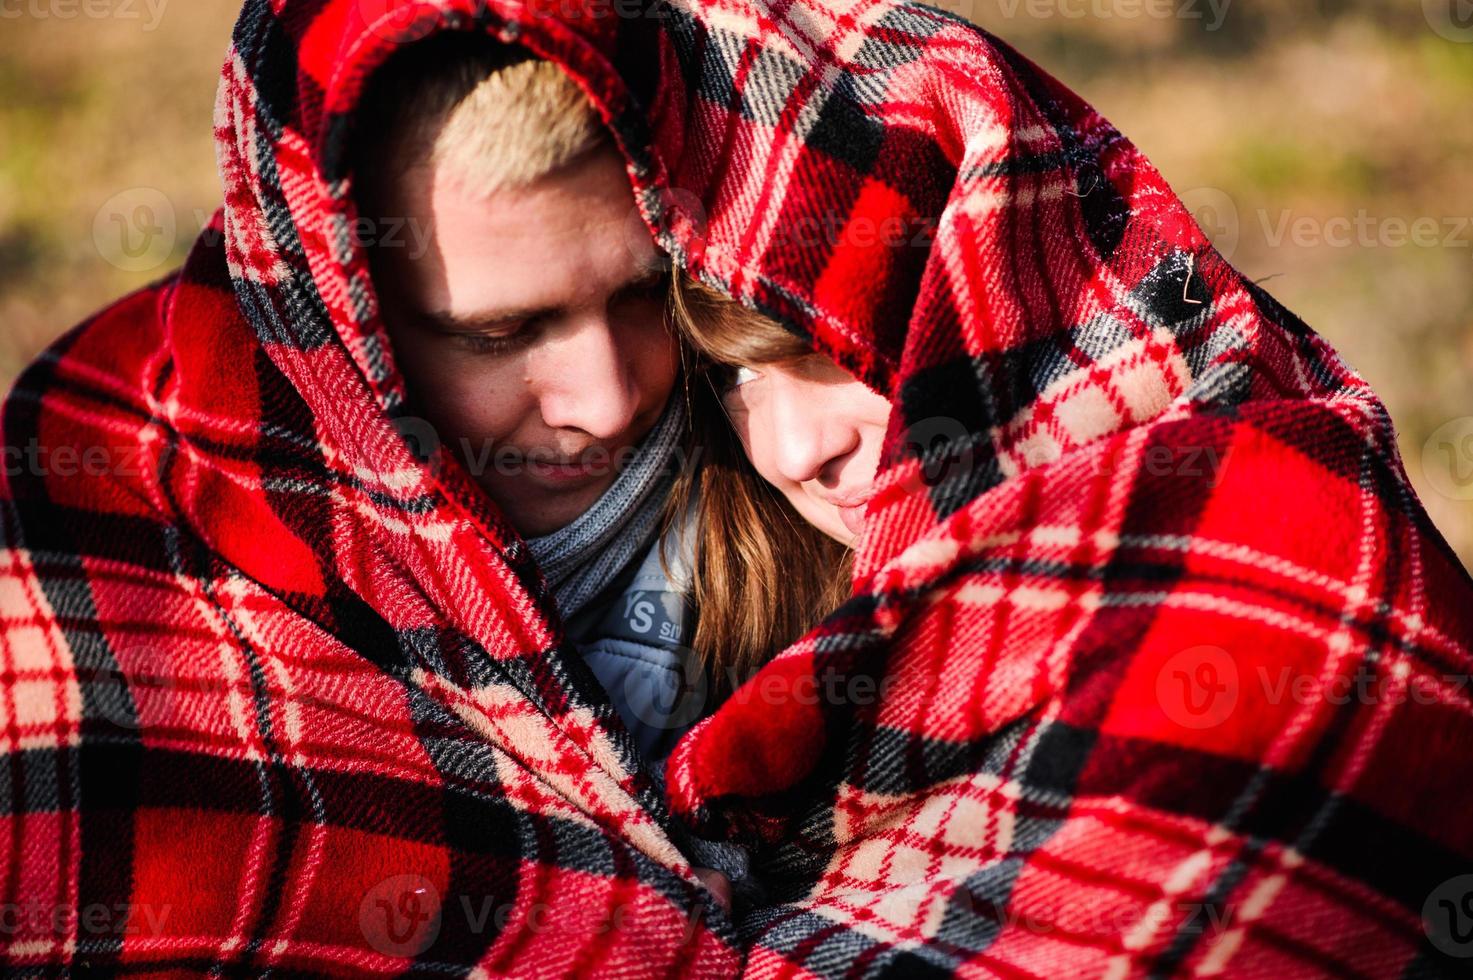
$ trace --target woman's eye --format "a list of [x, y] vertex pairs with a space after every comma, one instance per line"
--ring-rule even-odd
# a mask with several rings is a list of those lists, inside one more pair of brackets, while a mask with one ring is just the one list
[[731, 387], [735, 388], [760, 378], [761, 376], [757, 371], [752, 368], [744, 366], [738, 366], [734, 372], [731, 383]]

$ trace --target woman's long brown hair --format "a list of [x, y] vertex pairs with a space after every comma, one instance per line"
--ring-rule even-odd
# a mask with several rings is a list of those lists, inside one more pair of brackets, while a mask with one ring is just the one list
[[849, 596], [851, 551], [809, 524], [752, 467], [723, 406], [722, 394], [730, 381], [733, 364], [760, 365], [796, 359], [813, 353], [802, 341], [775, 323], [677, 271], [671, 281], [671, 312], [685, 345], [694, 350], [696, 362], [687, 366], [692, 452], [676, 483], [665, 516], [666, 528], [678, 526], [693, 505], [696, 511], [693, 592], [698, 612], [693, 647], [712, 675], [715, 689], [727, 694], [785, 646], [799, 638]]

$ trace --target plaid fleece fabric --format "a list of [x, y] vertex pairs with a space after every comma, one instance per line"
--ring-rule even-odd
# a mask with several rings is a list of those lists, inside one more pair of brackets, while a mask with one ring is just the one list
[[1406, 479], [1385, 407], [1311, 329], [1225, 263], [1151, 164], [1087, 104], [1004, 44], [931, 8], [860, 0], [853, 3], [722, 3], [677, 20], [661, 69], [689, 81], [666, 87], [657, 145], [683, 148], [672, 182], [703, 210], [668, 248], [708, 279], [801, 332], [894, 401], [886, 451], [857, 556], [854, 598], [769, 665], [680, 743], [671, 762], [673, 804], [714, 831], [750, 840], [773, 903], [739, 915], [752, 977], [1464, 976], [1473, 971], [1473, 584], [1425, 515]]
[[417, 458], [401, 380], [379, 322], [340, 155], [364, 75], [402, 43], [437, 27], [474, 27], [510, 40], [525, 20], [589, 68], [615, 48], [609, 19], [543, 23], [522, 8], [248, 0], [222, 72], [215, 125], [225, 204], [176, 275], [115, 305], [67, 335], [28, 369], [4, 407], [5, 444], [34, 451], [39, 466], [10, 466], [0, 511], [0, 739], [0, 960], [14, 969], [108, 975], [316, 976], [325, 974], [735, 976], [742, 961], [732, 926], [667, 835], [667, 810], [599, 683], [562, 636], [549, 592], [519, 539], [453, 458]]
[[[1408, 489], [1383, 406], [1313, 333], [1220, 260], [1156, 172], [1088, 107], [999, 42], [940, 11], [888, 2], [648, 4], [579, 0], [247, 0], [226, 59], [215, 121], [225, 204], [180, 271], [74, 329], [27, 371], [4, 407], [5, 442], [35, 462], [7, 469], [0, 502], [1, 959], [29, 972], [688, 976], [976, 976], [1434, 974], [1466, 947], [1458, 882], [1473, 854], [1469, 640], [1472, 587]], [[620, 141], [642, 217], [677, 263], [801, 333], [897, 403], [851, 601], [773, 663], [676, 749], [674, 805], [708, 831], [752, 842], [775, 902], [731, 920], [711, 901], [667, 836], [669, 816], [615, 711], [569, 645], [527, 550], [445, 448], [422, 460], [404, 432], [405, 398], [354, 229], [347, 137], [365, 77], [398, 46], [441, 30], [479, 31], [558, 61], [581, 83]]]

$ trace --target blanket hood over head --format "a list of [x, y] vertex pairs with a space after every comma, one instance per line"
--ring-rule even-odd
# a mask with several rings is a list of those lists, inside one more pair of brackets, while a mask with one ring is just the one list
[[[7, 897], [38, 894], [62, 909], [113, 902], [139, 915], [144, 934], [97, 937], [77, 914], [38, 919], [0, 951], [15, 963], [213, 965], [320, 973], [403, 970], [700, 975], [948, 971], [1019, 974], [1402, 972], [1443, 955], [1421, 906], [1473, 852], [1466, 746], [1473, 737], [1468, 691], [1470, 583], [1408, 489], [1384, 407], [1316, 335], [1221, 260], [1156, 171], [1092, 109], [999, 41], [933, 8], [895, 3], [248, 0], [225, 64], [215, 122], [225, 205], [178, 274], [84, 323], [33, 365], [5, 406], [6, 444], [114, 450], [106, 474], [8, 473], [3, 510], [11, 843]], [[423, 462], [401, 429], [406, 400], [353, 227], [349, 137], [363, 82], [397, 47], [441, 30], [478, 31], [557, 61], [580, 83], [618, 139], [641, 215], [675, 263], [809, 338], [897, 405], [849, 601], [682, 741], [670, 765], [676, 811], [708, 829], [756, 843], [773, 902], [732, 922], [712, 904], [666, 833], [669, 815], [596, 681], [566, 644], [527, 550], [447, 452]], [[1333, 700], [1339, 682], [1365, 678], [1381, 696]], [[1220, 930], [1194, 928], [1191, 907], [1226, 910]]]

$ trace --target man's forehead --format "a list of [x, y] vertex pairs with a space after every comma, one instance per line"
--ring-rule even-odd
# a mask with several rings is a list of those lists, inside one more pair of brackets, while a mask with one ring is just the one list
[[508, 315], [522, 311], [570, 305], [606, 295], [657, 272], [663, 263], [638, 213], [628, 180], [618, 156], [594, 157], [530, 187], [481, 193], [460, 178], [425, 167], [405, 174], [404, 186], [411, 197], [401, 208], [410, 223], [428, 231], [422, 256], [379, 250], [375, 258], [419, 310], [458, 317]]

